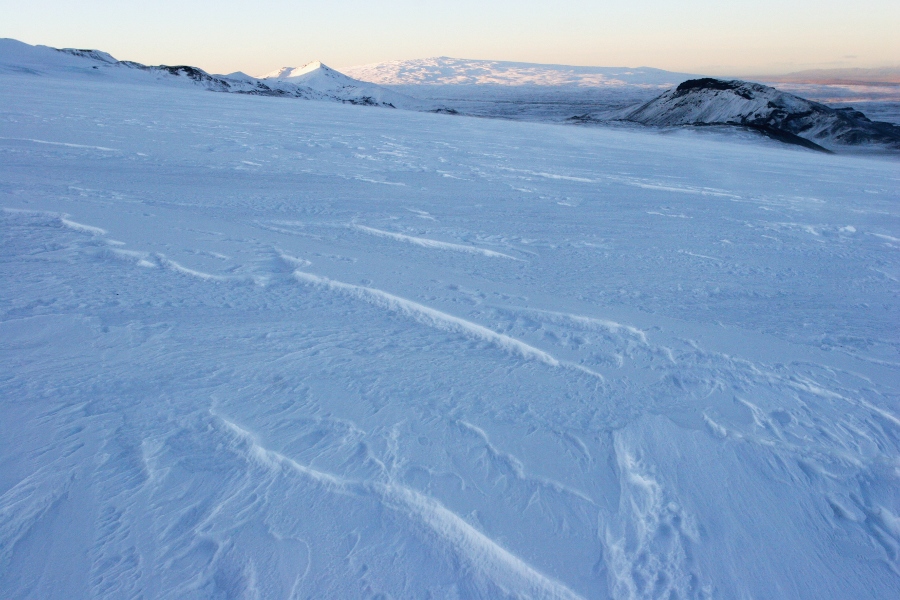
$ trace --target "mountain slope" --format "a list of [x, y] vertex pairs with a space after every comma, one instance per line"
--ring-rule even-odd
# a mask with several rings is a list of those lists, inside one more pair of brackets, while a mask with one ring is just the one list
[[295, 87], [310, 90], [327, 98], [340, 98], [349, 103], [411, 108], [416, 107], [420, 104], [410, 97], [369, 82], [365, 82], [354, 79], [329, 67], [318, 61], [314, 61], [301, 67], [283, 67], [256, 80], [274, 89], [289, 89]]
[[286, 76], [259, 79], [239, 72], [228, 75], [212, 75], [196, 67], [184, 65], [170, 66], [166, 65], [150, 66], [131, 61], [121, 61], [104, 52], [84, 49], [58, 49], [45, 46], [33, 46], [11, 39], [0, 39], [0, 73], [51, 74], [57, 76], [101, 78], [125, 82], [135, 82], [198, 86], [216, 92], [288, 97], [390, 107], [419, 107], [414, 99], [369, 83], [355, 81], [319, 63], [310, 63], [301, 73], [294, 69]]
[[623, 120], [656, 126], [712, 125], [732, 125], [748, 127], [784, 141], [812, 147], [825, 147], [855, 145], [878, 145], [900, 150], [900, 127], [889, 123], [871, 121], [860, 112], [849, 108], [835, 109], [759, 84], [735, 80], [726, 81], [708, 78], [686, 81], [636, 109], [624, 113]]

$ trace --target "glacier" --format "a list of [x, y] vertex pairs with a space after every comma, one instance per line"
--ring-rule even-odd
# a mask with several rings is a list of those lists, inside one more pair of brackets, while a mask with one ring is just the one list
[[44, 73], [23, 68], [0, 72], [0, 588], [6, 598], [894, 598], [900, 583], [900, 170], [895, 156], [826, 155], [741, 134], [572, 127], [206, 91], [147, 78]]

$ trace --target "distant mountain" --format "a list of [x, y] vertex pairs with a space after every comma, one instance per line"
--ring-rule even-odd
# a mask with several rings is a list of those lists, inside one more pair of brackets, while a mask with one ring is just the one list
[[418, 108], [420, 103], [409, 97], [374, 84], [354, 80], [318, 62], [310, 63], [300, 69], [281, 70], [276, 77], [255, 78], [240, 72], [224, 75], [212, 75], [198, 68], [184, 65], [172, 66], [149, 66], [130, 61], [119, 61], [107, 53], [96, 50], [76, 49], [57, 49], [45, 46], [33, 46], [11, 39], [0, 39], [0, 72], [61, 75], [73, 77], [83, 76], [107, 78], [122, 81], [198, 86], [216, 92], [288, 97], [377, 106]]
[[385, 62], [347, 68], [345, 72], [353, 78], [383, 85], [476, 85], [507, 86], [577, 87], [626, 86], [667, 87], [692, 76], [646, 67], [635, 68], [617, 67], [590, 67], [465, 59], [445, 57]]
[[900, 66], [893, 67], [871, 68], [812, 69], [774, 76], [761, 76], [756, 79], [768, 82], [783, 83], [804, 83], [826, 85], [888, 85], [895, 86], [900, 85]]
[[768, 86], [743, 81], [703, 78], [686, 81], [636, 109], [628, 111], [622, 116], [623, 120], [656, 126], [730, 125], [750, 128], [782, 141], [822, 150], [839, 145], [877, 145], [900, 150], [900, 126], [870, 120], [861, 113], [850, 108], [836, 109], [789, 94]]
[[588, 115], [601, 120], [628, 107], [645, 102], [663, 91], [692, 76], [649, 68], [591, 67], [435, 57], [424, 59], [385, 62], [348, 68], [344, 72], [357, 79], [374, 83], [431, 103], [433, 111], [485, 117], [562, 123], [574, 115]]
[[365, 82], [354, 79], [329, 67], [318, 61], [313, 61], [301, 67], [283, 67], [256, 80], [274, 89], [291, 89], [292, 86], [312, 91], [327, 97], [341, 98], [351, 103], [410, 108], [418, 108], [418, 103], [410, 97], [369, 82]]

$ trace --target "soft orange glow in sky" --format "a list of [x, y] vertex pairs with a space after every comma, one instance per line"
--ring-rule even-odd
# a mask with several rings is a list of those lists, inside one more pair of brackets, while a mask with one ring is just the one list
[[338, 68], [381, 61], [439, 56], [598, 66], [644, 66], [706, 74], [775, 74], [811, 68], [894, 66], [900, 64], [900, 3], [895, 0], [863, 0], [852, 5], [834, 0], [761, 0], [750, 2], [634, 0], [628, 3], [580, 0], [552, 4], [533, 0], [461, 1], [404, 0], [386, 3], [358, 0], [339, 0], [312, 2], [281, 0], [199, 2], [195, 0], [140, 2], [97, 0], [66, 2], [60, 0], [0, 0], [0, 37], [11, 37], [32, 44], [103, 49], [117, 57], [152, 64], [192, 64], [213, 72], [245, 71], [254, 75], [316, 59]]

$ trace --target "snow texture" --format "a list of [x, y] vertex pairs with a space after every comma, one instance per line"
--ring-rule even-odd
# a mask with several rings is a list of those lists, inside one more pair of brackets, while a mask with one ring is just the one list
[[184, 72], [127, 67], [109, 57], [3, 44], [0, 65], [0, 596], [17, 598], [894, 598], [900, 585], [900, 183], [895, 156], [827, 155], [739, 134], [576, 127], [371, 108], [338, 102], [288, 102], [262, 95], [211, 93]]

